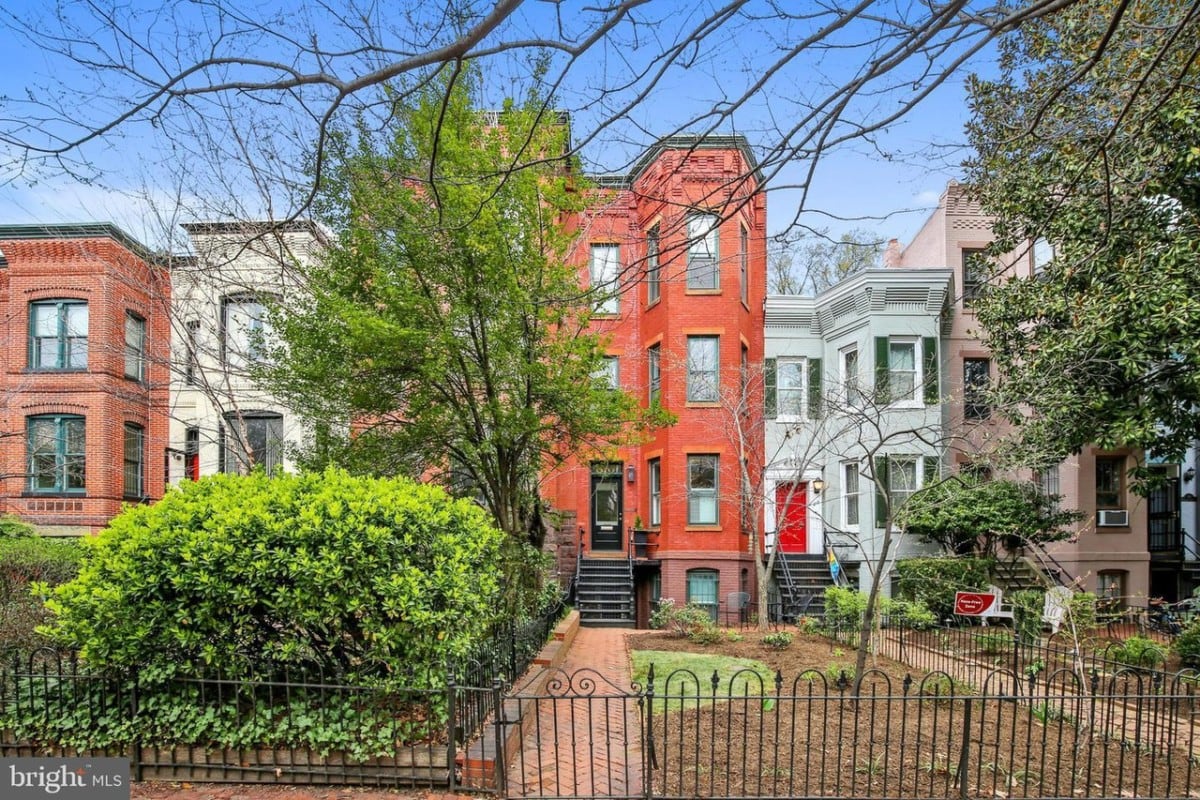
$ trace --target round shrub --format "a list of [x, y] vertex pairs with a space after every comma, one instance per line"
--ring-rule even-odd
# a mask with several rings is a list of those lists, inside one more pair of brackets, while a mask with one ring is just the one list
[[963, 557], [940, 557], [936, 558], [917, 558], [898, 561], [895, 566], [897, 596], [902, 599], [921, 600], [939, 620], [950, 618], [953, 614], [955, 593], [959, 591], [984, 591], [990, 583], [990, 571], [993, 563], [991, 559]]
[[1176, 638], [1172, 644], [1172, 648], [1179, 657], [1183, 667], [1200, 668], [1200, 617], [1192, 620]]
[[498, 614], [501, 579], [495, 566], [502, 550], [503, 534], [492, 526], [483, 511], [468, 501], [451, 499], [442, 489], [399, 479], [369, 479], [333, 470], [300, 476], [220, 475], [182, 484], [153, 506], [134, 506], [115, 518], [107, 530], [85, 544], [89, 552], [78, 578], [57, 588], [48, 604], [56, 619], [47, 631], [61, 645], [76, 649], [93, 668], [137, 667], [145, 679], [212, 668], [231, 678], [267, 678], [313, 671], [345, 680], [368, 680], [403, 674], [416, 681], [440, 676], [448, 660], [464, 656]]

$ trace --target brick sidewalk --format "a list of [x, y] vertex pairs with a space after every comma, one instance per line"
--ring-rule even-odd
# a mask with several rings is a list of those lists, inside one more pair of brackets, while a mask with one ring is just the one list
[[632, 631], [616, 628], [581, 628], [559, 672], [552, 676], [545, 694], [537, 698], [536, 709], [522, 718], [523, 749], [509, 769], [509, 785], [513, 796], [541, 795], [574, 796], [632, 796], [642, 791], [641, 718], [631, 686], [628, 636]]

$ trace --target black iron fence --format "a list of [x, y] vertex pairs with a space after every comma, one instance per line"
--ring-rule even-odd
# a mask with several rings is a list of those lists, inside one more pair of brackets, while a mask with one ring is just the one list
[[157, 675], [146, 671], [96, 672], [71, 655], [45, 650], [10, 657], [0, 668], [0, 756], [47, 754], [128, 756], [134, 779], [244, 782], [361, 784], [455, 790], [465, 750], [472, 741], [500, 732], [494, 722], [501, 719], [505, 688], [528, 668], [562, 616], [563, 606], [557, 602], [533, 619], [501, 625], [467, 657], [446, 668], [439, 676], [386, 676], [360, 682], [318, 671], [285, 672], [257, 681], [212, 674]]
[[[1023, 678], [1063, 670], [1082, 675], [1108, 676], [1131, 669], [1160, 683], [1169, 682], [1179, 666], [1172, 661], [1170, 646], [1166, 641], [1141, 640], [1105, 643], [1098, 646], [1064, 632], [1034, 639], [1025, 638], [1011, 628], [991, 627], [910, 626], [905, 621], [883, 618], [881, 625], [869, 637], [870, 651], [925, 672], [941, 671], [956, 674], [1004, 668]], [[822, 625], [822, 633], [849, 647], [856, 648], [860, 640], [860, 628]]]
[[508, 795], [535, 798], [619, 797], [628, 798], [1010, 798], [1191, 798], [1200, 786], [1200, 702], [1194, 677], [1156, 686], [1129, 672], [1099, 687], [1071, 672], [1057, 672], [1024, 679], [1005, 670], [992, 670], [972, 689], [945, 672], [898, 681], [879, 671], [867, 671], [855, 694], [853, 676], [813, 670], [770, 678], [748, 670], [718, 677], [681, 670], [657, 677], [652, 668], [645, 687], [620, 690], [587, 671], [560, 677], [553, 691], [527, 698], [536, 709], [518, 720], [526, 744], [507, 781]]

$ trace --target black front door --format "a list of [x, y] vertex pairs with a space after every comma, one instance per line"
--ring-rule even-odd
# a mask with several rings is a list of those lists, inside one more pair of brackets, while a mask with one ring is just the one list
[[623, 466], [619, 463], [594, 463], [592, 467], [590, 486], [591, 523], [592, 539], [591, 546], [593, 551], [620, 551], [622, 547], [622, 513], [623, 509], [621, 479]]

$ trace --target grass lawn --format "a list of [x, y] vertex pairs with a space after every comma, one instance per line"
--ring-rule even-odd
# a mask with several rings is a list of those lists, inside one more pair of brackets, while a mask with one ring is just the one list
[[[759, 660], [706, 653], [695, 653], [676, 651], [634, 650], [632, 654], [633, 662], [633, 681], [641, 686], [646, 686], [649, 667], [653, 663], [655, 672], [654, 693], [660, 697], [667, 697], [666, 710], [677, 710], [686, 703], [690, 708], [709, 704], [713, 701], [733, 697], [768, 695], [774, 693], [774, 672], [769, 666]], [[714, 693], [712, 679], [714, 672], [718, 677], [718, 684]], [[663, 704], [656, 700], [655, 711], [663, 710]], [[768, 709], [773, 701], [767, 701], [765, 705]]]

